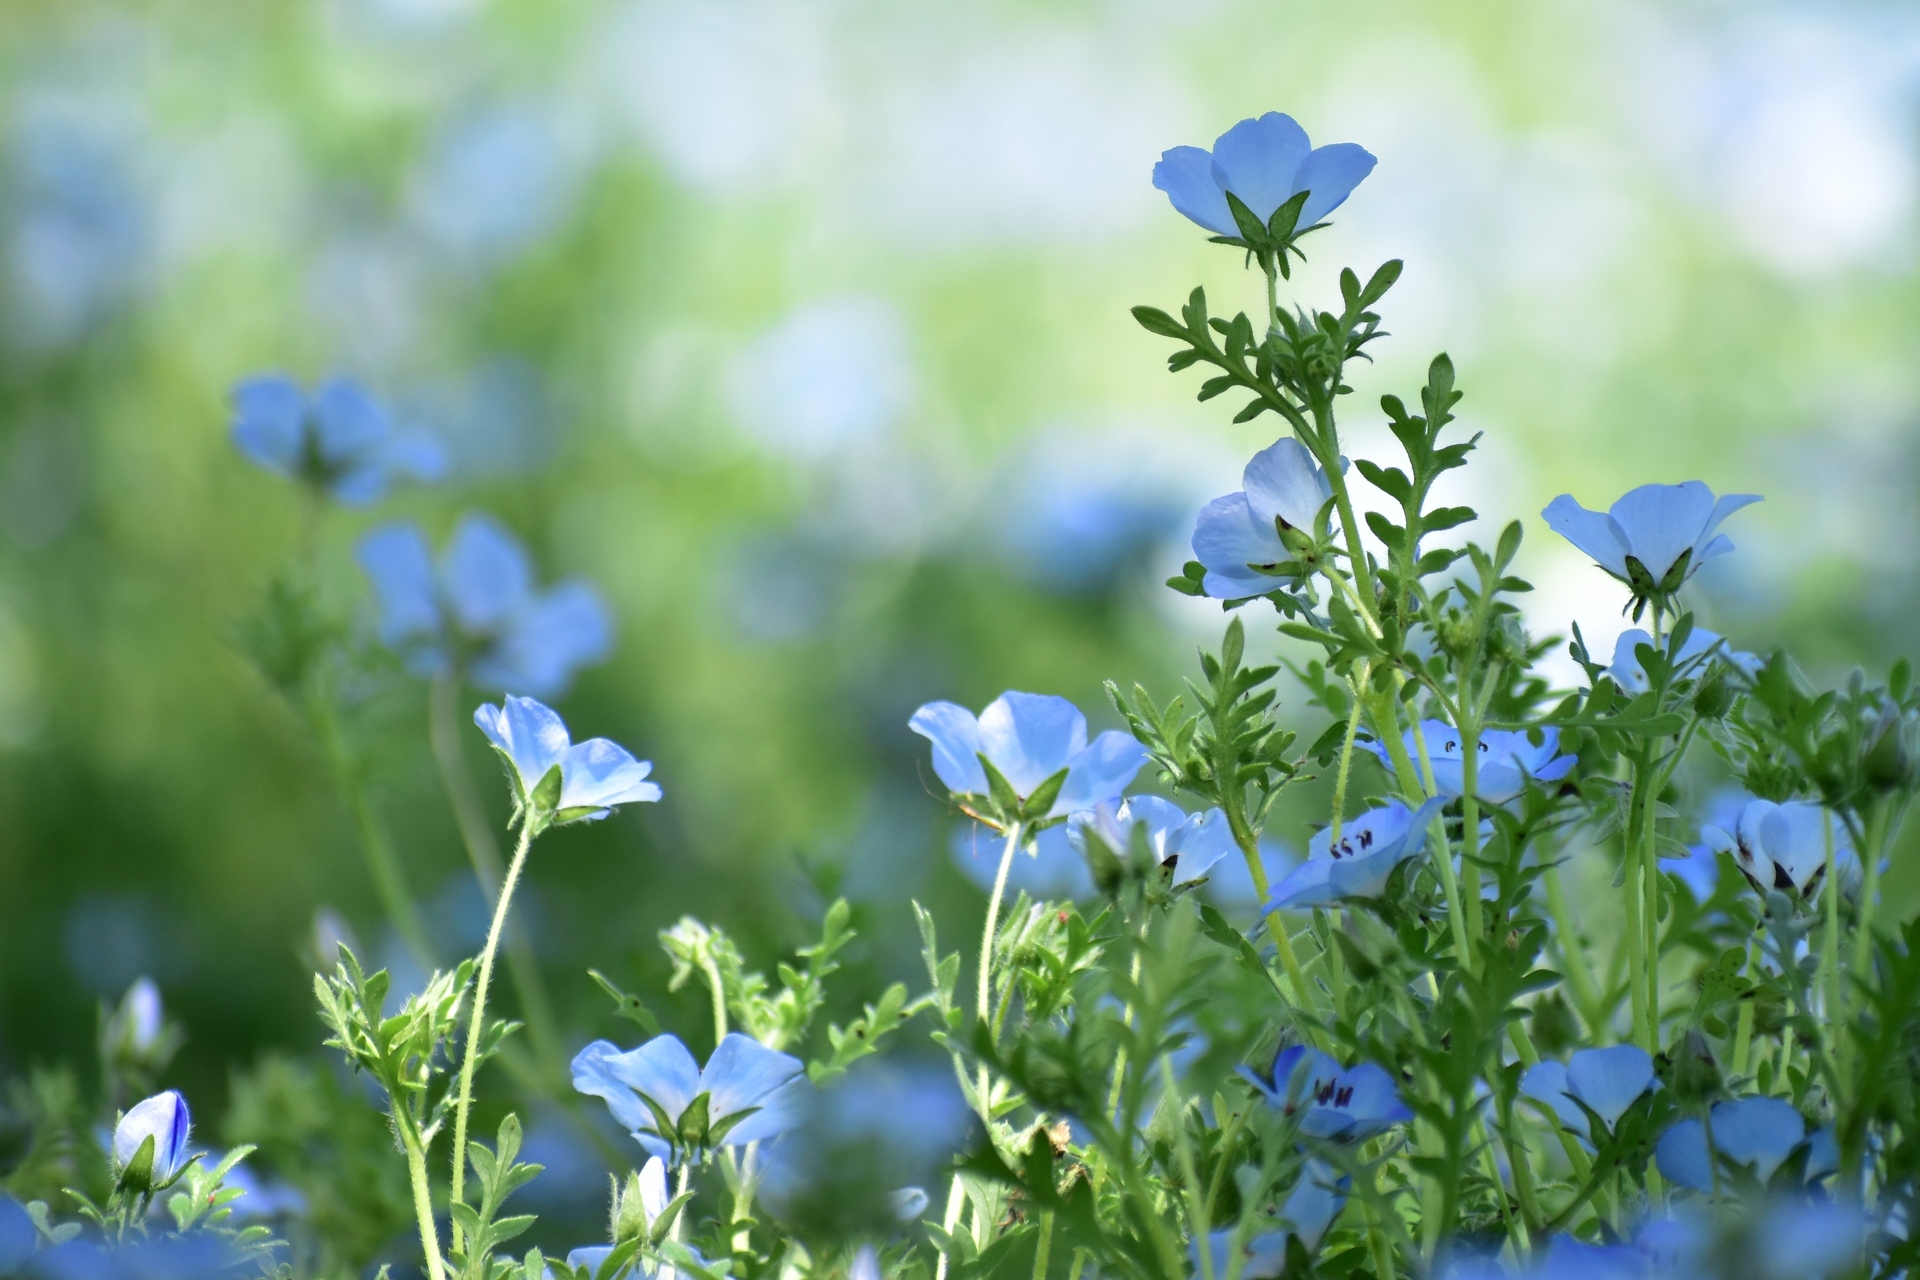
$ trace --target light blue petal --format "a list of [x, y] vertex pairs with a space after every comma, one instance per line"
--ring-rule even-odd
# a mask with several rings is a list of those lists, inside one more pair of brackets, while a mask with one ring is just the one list
[[1301, 164], [1293, 180], [1295, 190], [1306, 190], [1311, 193], [1303, 206], [1297, 225], [1304, 229], [1319, 222], [1345, 201], [1351, 193], [1372, 171], [1377, 163], [1376, 157], [1357, 144], [1340, 142], [1314, 149]]
[[933, 763], [936, 774], [951, 792], [958, 794], [985, 794], [989, 788], [977, 755], [982, 751], [978, 720], [972, 712], [951, 702], [937, 701], [920, 706], [909, 720], [909, 728], [932, 742]]
[[1700, 481], [1690, 481], [1673, 485], [1652, 484], [1635, 487], [1611, 506], [1609, 514], [1617, 534], [1658, 583], [1682, 554], [1694, 550], [1714, 512], [1714, 500], [1710, 488]]
[[1307, 133], [1288, 115], [1271, 111], [1258, 118], [1242, 120], [1218, 138], [1212, 152], [1214, 181], [1223, 189], [1236, 195], [1263, 224], [1275, 209], [1300, 189], [1295, 176], [1312, 148]]
[[1059, 816], [1118, 799], [1149, 758], [1146, 748], [1129, 734], [1107, 730], [1069, 760], [1068, 774], [1050, 814]]
[[33, 1253], [37, 1244], [37, 1234], [32, 1219], [18, 1201], [4, 1193], [0, 1193], [0, 1274], [10, 1274], [18, 1270]]
[[1714, 1106], [1710, 1113], [1714, 1146], [1722, 1154], [1738, 1164], [1751, 1166], [1762, 1185], [1805, 1137], [1805, 1121], [1790, 1104], [1772, 1097], [1750, 1097]]
[[568, 732], [561, 718], [549, 708], [533, 699], [510, 696], [504, 700], [503, 713], [499, 722], [507, 742], [506, 749], [521, 777], [523, 785], [530, 793], [553, 766], [560, 763], [570, 744]]
[[1168, 858], [1178, 856], [1181, 851], [1181, 832], [1188, 820], [1187, 812], [1170, 801], [1157, 796], [1143, 795], [1128, 798], [1120, 808], [1114, 820], [1114, 834], [1120, 835], [1123, 840], [1130, 839], [1131, 828], [1144, 823], [1147, 842], [1157, 859], [1163, 862]]
[[1702, 1123], [1696, 1119], [1687, 1119], [1673, 1125], [1659, 1139], [1655, 1151], [1656, 1164], [1661, 1174], [1670, 1182], [1699, 1191], [1711, 1191], [1714, 1183], [1713, 1171]]
[[1193, 815], [1176, 831], [1177, 857], [1175, 883], [1185, 883], [1209, 872], [1214, 866], [1239, 850], [1227, 817], [1221, 809], [1213, 808], [1202, 814]]
[[1385, 1069], [1371, 1062], [1362, 1062], [1342, 1073], [1336, 1085], [1336, 1102], [1355, 1119], [1353, 1134], [1356, 1138], [1369, 1136], [1395, 1124], [1411, 1120], [1414, 1115], [1400, 1099], [1392, 1077]]
[[372, 586], [380, 611], [380, 635], [383, 642], [397, 648], [410, 639], [438, 636], [441, 623], [433, 568], [427, 538], [415, 524], [404, 522], [376, 527], [361, 538], [355, 549], [355, 557]]
[[1580, 1051], [1573, 1054], [1567, 1068], [1568, 1092], [1598, 1114], [1610, 1129], [1616, 1124], [1621, 1114], [1654, 1083], [1654, 1065], [1650, 1056], [1636, 1045], [1620, 1045]]
[[1519, 1091], [1523, 1096], [1545, 1102], [1566, 1129], [1584, 1139], [1590, 1138], [1590, 1122], [1585, 1112], [1574, 1103], [1568, 1091], [1568, 1069], [1558, 1061], [1549, 1059], [1540, 1061], [1526, 1071], [1520, 1079]]
[[1282, 587], [1281, 581], [1248, 568], [1252, 565], [1274, 566], [1291, 559], [1270, 520], [1263, 522], [1256, 517], [1245, 492], [1237, 492], [1212, 500], [1198, 515], [1191, 544], [1194, 555], [1208, 570], [1206, 590], [1212, 598], [1235, 599], [1264, 594]]
[[1870, 1222], [1858, 1206], [1834, 1201], [1791, 1199], [1770, 1207], [1756, 1225], [1755, 1256], [1766, 1260], [1765, 1276], [1777, 1280], [1863, 1274], [1857, 1265]]
[[1410, 855], [1404, 852], [1404, 845], [1397, 842], [1369, 854], [1332, 860], [1328, 880], [1330, 888], [1337, 898], [1377, 898], [1381, 896], [1395, 868]]
[[652, 767], [650, 762], [636, 760], [626, 749], [605, 738], [594, 738], [567, 748], [561, 760], [563, 783], [558, 808], [612, 808], [623, 804], [659, 801], [661, 792], [657, 784], [646, 781]]
[[1805, 1169], [1805, 1177], [1810, 1183], [1838, 1172], [1840, 1165], [1840, 1156], [1835, 1129], [1830, 1123], [1815, 1131], [1808, 1140], [1809, 1151]]
[[510, 754], [510, 737], [502, 708], [491, 704], [483, 703], [474, 711], [474, 722], [497, 749]]
[[1266, 907], [1267, 911], [1325, 905], [1338, 899], [1330, 880], [1336, 863], [1331, 858], [1310, 858], [1294, 868], [1275, 885]]
[[315, 398], [313, 407], [317, 453], [330, 468], [343, 468], [357, 460], [370, 455], [387, 437], [389, 428], [385, 415], [360, 386], [346, 379], [331, 379], [321, 387]]
[[571, 1250], [566, 1256], [565, 1262], [570, 1269], [577, 1270], [585, 1268], [590, 1276], [597, 1277], [601, 1266], [612, 1253], [614, 1246], [610, 1245], [581, 1247]]
[[1293, 1229], [1310, 1254], [1315, 1251], [1346, 1202], [1345, 1190], [1350, 1179], [1320, 1160], [1308, 1160], [1302, 1168], [1299, 1180], [1282, 1207], [1281, 1216]]
[[799, 1126], [807, 1117], [811, 1085], [802, 1073], [763, 1096], [758, 1105], [760, 1109], [728, 1132], [723, 1145], [736, 1146], [767, 1140]]
[[1637, 654], [1637, 649], [1643, 645], [1653, 649], [1654, 643], [1650, 634], [1642, 629], [1634, 628], [1623, 632], [1616, 641], [1612, 663], [1608, 670], [1616, 685], [1624, 691], [1634, 694], [1646, 692], [1650, 685], [1644, 667]]
[[294, 381], [278, 375], [245, 380], [236, 385], [232, 393], [233, 411], [230, 434], [237, 451], [260, 467], [287, 476], [294, 476], [302, 462], [302, 439], [306, 400]]
[[573, 581], [535, 597], [511, 618], [493, 646], [472, 665], [471, 675], [476, 684], [530, 696], [554, 697], [565, 691], [578, 667], [603, 660], [612, 648], [612, 627], [608, 612], [597, 591], [585, 582]]
[[1310, 839], [1308, 849], [1310, 858], [1323, 857], [1341, 860], [1364, 855], [1399, 843], [1409, 831], [1412, 815], [1405, 805], [1395, 801], [1364, 812], [1342, 823], [1338, 848], [1333, 844], [1333, 830], [1331, 826], [1322, 829]]
[[1553, 500], [1542, 514], [1549, 527], [1591, 558], [1602, 568], [1623, 580], [1629, 577], [1625, 562], [1627, 548], [1617, 534], [1607, 514], [1585, 509], [1569, 495], [1563, 494]]
[[1341, 1065], [1328, 1054], [1309, 1046], [1297, 1045], [1288, 1048], [1276, 1056], [1270, 1076], [1273, 1082], [1272, 1094], [1282, 1105], [1289, 1103], [1296, 1105], [1312, 1101], [1322, 1090], [1333, 1087], [1341, 1073]]
[[[603, 1099], [617, 1123], [631, 1132], [651, 1128], [656, 1124], [652, 1114], [626, 1081], [626, 1072], [617, 1065], [625, 1055], [611, 1042], [599, 1039], [584, 1047], [571, 1061], [572, 1085], [578, 1092]], [[671, 1115], [678, 1114], [662, 1102]]]
[[749, 1036], [734, 1031], [722, 1039], [699, 1077], [699, 1091], [710, 1094], [709, 1113], [715, 1121], [750, 1107], [764, 1107], [774, 1092], [803, 1074], [804, 1066], [798, 1059], [771, 1049]]
[[1251, 519], [1256, 526], [1270, 530], [1276, 518], [1297, 529], [1310, 531], [1320, 510], [1332, 496], [1330, 484], [1304, 444], [1289, 435], [1252, 457], [1243, 472], [1243, 484]]
[[443, 478], [447, 469], [446, 452], [436, 438], [424, 432], [410, 432], [391, 438], [379, 451], [380, 464], [390, 473], [409, 476], [424, 482], [433, 482]]
[[984, 709], [979, 718], [981, 749], [1021, 797], [1029, 796], [1045, 780], [1065, 767], [1087, 746], [1086, 719], [1070, 701], [1054, 696], [1008, 691]]
[[[1093, 896], [1096, 889], [1086, 862], [1073, 843], [1073, 828], [1067, 823], [1041, 830], [1012, 861], [1006, 885], [1008, 895], [1025, 892], [1032, 898], [1048, 901], [1082, 901]], [[1004, 847], [1004, 837], [974, 822], [958, 825], [951, 838], [950, 851], [955, 865], [983, 891], [992, 889]]]
[[532, 566], [523, 545], [499, 523], [484, 515], [470, 513], [460, 519], [443, 559], [440, 572], [456, 619], [463, 629], [476, 634], [484, 634], [501, 626], [528, 602], [532, 581]]
[[1761, 845], [1777, 867], [1784, 869], [1797, 888], [1804, 892], [1826, 865], [1828, 835], [1831, 831], [1836, 862], [1851, 849], [1844, 826], [1822, 806], [1804, 801], [1790, 801], [1766, 810], [1758, 825]]
[[327, 489], [335, 500], [348, 507], [366, 507], [378, 502], [386, 492], [388, 479], [385, 469], [376, 462], [370, 461], [363, 464], [351, 466], [337, 474]]
[[[650, 1111], [634, 1094], [650, 1098], [675, 1122], [701, 1090], [699, 1066], [680, 1038], [669, 1034], [655, 1037], [634, 1050], [622, 1053], [603, 1040], [587, 1047], [574, 1060], [574, 1085], [577, 1091], [607, 1099], [617, 1119], [634, 1130], [652, 1130], [655, 1122]], [[622, 1105], [639, 1110], [621, 1112]], [[620, 1104], [612, 1094], [622, 1092]], [[638, 1121], [626, 1117], [638, 1114]]]
[[1197, 147], [1183, 146], [1166, 151], [1155, 165], [1152, 174], [1152, 186], [1167, 193], [1175, 209], [1202, 227], [1218, 235], [1237, 237], [1239, 233], [1221, 189], [1213, 177], [1211, 154]]
[[[1733, 545], [1722, 536], [1716, 536], [1720, 525], [1731, 515], [1743, 508], [1763, 500], [1762, 495], [1746, 494], [1728, 494], [1718, 498], [1706, 523], [1696, 539], [1694, 561], [1696, 565], [1713, 556], [1733, 549]], [[1714, 548], [1721, 544], [1725, 544], [1719, 551]]]

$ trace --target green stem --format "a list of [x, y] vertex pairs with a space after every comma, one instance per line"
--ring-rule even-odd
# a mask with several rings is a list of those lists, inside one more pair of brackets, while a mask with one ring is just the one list
[[[486, 1006], [493, 964], [513, 895], [537, 830], [532, 814], [523, 815], [520, 836], [506, 876], [481, 957], [455, 1109], [454, 1145], [450, 1203], [460, 1204], [463, 1196], [467, 1123], [476, 1059], [485, 1025]], [[462, 1232], [456, 1218], [451, 1229], [455, 1249], [460, 1249]]]
[[1054, 1220], [1054, 1213], [1050, 1210], [1041, 1210], [1039, 1217], [1039, 1232], [1032, 1275], [1034, 1280], [1045, 1280], [1049, 1266]]
[[1024, 830], [1019, 822], [1009, 828], [990, 897], [980, 952], [977, 1003], [977, 1016], [984, 1025], [991, 1017], [991, 969], [993, 949], [1001, 905], [1013, 858], [1018, 851]]
[[[444, 1269], [439, 1248], [427, 1172], [426, 1154], [410, 1124], [395, 1117], [401, 1131], [408, 1164], [412, 1196], [416, 1212], [416, 1219], [430, 1280], [444, 1280]], [[405, 1105], [396, 1100], [396, 1106]]]
[[710, 988], [715, 1034], [716, 1050], [728, 1033], [728, 1023], [724, 984], [710, 949], [701, 952], [700, 966]]
[[[1417, 727], [1413, 735], [1424, 769], [1424, 780], [1406, 749], [1397, 721], [1398, 685], [1397, 680], [1395, 694], [1375, 695], [1370, 710], [1376, 734], [1387, 750], [1406, 802], [1415, 808], [1438, 789], [1433, 786], [1433, 773], [1425, 742], [1424, 731]], [[1459, 962], [1470, 974], [1473, 970], [1473, 956], [1460, 887], [1452, 865], [1450, 845], [1446, 837], [1444, 820], [1437, 814], [1430, 823], [1431, 861], [1440, 880], [1448, 906], [1449, 922]]]
[[1341, 835], [1350, 769], [1363, 710], [1362, 690], [1370, 677], [1370, 662], [1362, 659], [1355, 674], [1347, 683], [1352, 700], [1338, 765], [1332, 807], [1330, 840], [1337, 843]]
[[1630, 799], [1629, 820], [1623, 833], [1623, 885], [1627, 918], [1627, 939], [1630, 957], [1628, 983], [1635, 1039], [1649, 1055], [1656, 1052], [1648, 1018], [1647, 1000], [1649, 985], [1646, 980], [1646, 933], [1643, 921], [1645, 898], [1641, 880], [1640, 845], [1635, 836], [1639, 807], [1646, 804], [1646, 762], [1635, 761], [1635, 783]]
[[1663, 786], [1663, 779], [1654, 783], [1644, 798], [1642, 814], [1643, 826], [1641, 865], [1645, 895], [1644, 920], [1646, 932], [1646, 1001], [1649, 1043], [1646, 1047], [1649, 1053], [1657, 1053], [1661, 1030], [1661, 994], [1659, 974], [1661, 961], [1660, 914], [1661, 873], [1658, 866], [1657, 827], [1658, 798]]
[[1549, 910], [1555, 925], [1561, 952], [1565, 961], [1566, 975], [1583, 1020], [1587, 1025], [1589, 1032], [1597, 1038], [1601, 1035], [1603, 1018], [1585, 950], [1577, 934], [1575, 922], [1566, 901], [1557, 866], [1548, 866], [1543, 874]]

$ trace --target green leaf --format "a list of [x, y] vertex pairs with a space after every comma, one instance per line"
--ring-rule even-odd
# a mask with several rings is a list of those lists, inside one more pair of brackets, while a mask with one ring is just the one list
[[542, 814], [553, 814], [558, 806], [563, 784], [562, 771], [557, 763], [547, 771], [533, 789], [529, 806], [534, 812]]
[[1184, 339], [1188, 337], [1188, 331], [1164, 311], [1150, 306], [1134, 306], [1131, 313], [1142, 327], [1153, 333], [1170, 338]]
[[1374, 273], [1360, 293], [1358, 300], [1359, 306], [1363, 308], [1371, 306], [1382, 298], [1398, 280], [1404, 269], [1403, 260], [1393, 259], [1381, 265]]

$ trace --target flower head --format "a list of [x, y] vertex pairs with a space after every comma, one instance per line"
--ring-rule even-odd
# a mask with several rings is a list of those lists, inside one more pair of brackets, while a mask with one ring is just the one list
[[566, 688], [576, 667], [604, 659], [611, 646], [611, 625], [604, 605], [590, 584], [572, 579], [543, 591], [534, 589], [532, 564], [524, 547], [504, 528], [486, 516], [470, 514], [462, 518], [436, 566], [423, 531], [409, 521], [382, 526], [363, 536], [355, 552], [379, 603], [381, 640], [401, 655], [412, 672], [429, 677], [459, 670], [479, 685], [535, 697], [554, 697]]
[[1271, 1074], [1272, 1087], [1243, 1068], [1242, 1073], [1267, 1099], [1270, 1104], [1298, 1118], [1300, 1131], [1310, 1137], [1356, 1141], [1368, 1138], [1395, 1124], [1412, 1119], [1412, 1113], [1399, 1098], [1391, 1076], [1375, 1063], [1362, 1063], [1344, 1070], [1331, 1056], [1306, 1046], [1293, 1046], [1276, 1057]]
[[1588, 1109], [1611, 1129], [1629, 1106], [1654, 1085], [1654, 1064], [1650, 1056], [1637, 1046], [1621, 1045], [1575, 1052], [1566, 1066], [1550, 1059], [1537, 1063], [1521, 1077], [1520, 1092], [1525, 1096], [1538, 1099], [1550, 1106], [1565, 1128], [1584, 1139], [1591, 1137]]
[[[1541, 741], [1534, 743], [1528, 731], [1483, 730], [1478, 743], [1479, 760], [1476, 777], [1478, 799], [1503, 805], [1523, 793], [1529, 779], [1540, 782], [1557, 782], [1570, 772], [1577, 758], [1558, 754], [1558, 729], [1547, 727], [1538, 731]], [[1464, 794], [1464, 758], [1460, 734], [1442, 720], [1426, 720], [1419, 726], [1433, 770], [1435, 787], [1442, 796], [1455, 797]], [[1370, 742], [1362, 744], [1391, 769], [1391, 757], [1383, 743]], [[1408, 754], [1418, 761], [1418, 744], [1411, 729], [1402, 738]]]
[[[1616, 641], [1612, 664], [1607, 671], [1620, 689], [1633, 694], [1646, 692], [1649, 687], [1648, 677], [1637, 655], [1637, 649], [1642, 645], [1658, 649], [1651, 635], [1636, 627], [1623, 632]], [[1712, 652], [1750, 680], [1756, 675], [1764, 664], [1756, 655], [1731, 649], [1720, 635], [1704, 628], [1694, 627], [1675, 658], [1683, 665]]]
[[187, 1103], [179, 1092], [170, 1090], [142, 1100], [122, 1115], [113, 1132], [112, 1149], [115, 1168], [123, 1176], [130, 1174], [138, 1177], [142, 1171], [134, 1167], [141, 1151], [151, 1142], [151, 1164], [146, 1173], [149, 1186], [165, 1185], [185, 1165], [191, 1121]]
[[[659, 785], [646, 780], [652, 766], [606, 738], [595, 738], [574, 745], [560, 716], [534, 699], [509, 696], [500, 707], [485, 703], [475, 710], [474, 721], [509, 765], [518, 806], [538, 820], [560, 822], [601, 820], [621, 804], [659, 801], [662, 793]], [[558, 770], [557, 786], [547, 778]]]
[[355, 383], [341, 378], [328, 381], [309, 397], [293, 380], [280, 375], [245, 379], [234, 387], [231, 437], [236, 448], [259, 467], [311, 486], [350, 506], [367, 506], [380, 498], [393, 479], [405, 476], [424, 481], [438, 480], [445, 470], [445, 459], [437, 443], [422, 434], [394, 435], [385, 412]]
[[1264, 226], [1278, 207], [1303, 191], [1310, 192], [1295, 223], [1298, 229], [1310, 228], [1339, 206], [1374, 167], [1377, 159], [1357, 144], [1344, 143], [1312, 148], [1306, 131], [1288, 115], [1271, 111], [1255, 119], [1244, 119], [1218, 138], [1211, 152], [1188, 145], [1166, 151], [1153, 170], [1153, 186], [1167, 193], [1174, 207], [1189, 219], [1220, 236], [1237, 237], [1241, 234], [1226, 198], [1231, 191]]
[[1702, 836], [1711, 849], [1732, 853], [1735, 864], [1761, 894], [1775, 889], [1800, 899], [1814, 894], [1826, 872], [1830, 844], [1835, 866], [1843, 871], [1858, 864], [1845, 826], [1826, 807], [1807, 801], [1774, 802], [1754, 799], [1741, 808], [1732, 834], [1716, 826], [1703, 826]]
[[1322, 507], [1332, 498], [1331, 483], [1306, 447], [1299, 440], [1286, 436], [1254, 456], [1243, 472], [1243, 490], [1213, 500], [1199, 514], [1191, 544], [1195, 556], [1207, 570], [1201, 589], [1212, 599], [1233, 600], [1268, 594], [1283, 585], [1273, 574], [1260, 572], [1293, 559], [1282, 537], [1282, 530], [1312, 531]]
[[[1697, 1190], [1712, 1191], [1716, 1182], [1713, 1154], [1723, 1162], [1749, 1170], [1764, 1185], [1806, 1137], [1805, 1123], [1798, 1111], [1780, 1098], [1754, 1096], [1717, 1104], [1710, 1109], [1706, 1126], [1700, 1119], [1681, 1120], [1660, 1137], [1655, 1150], [1657, 1168], [1671, 1182]], [[1708, 1124], [1711, 1128], [1711, 1148], [1709, 1144]]]
[[595, 1041], [580, 1051], [571, 1064], [575, 1090], [605, 1099], [615, 1119], [654, 1156], [684, 1158], [721, 1146], [735, 1146], [774, 1137], [800, 1123], [807, 1086], [801, 1061], [736, 1032], [724, 1037], [703, 1070], [677, 1036], [661, 1035], [626, 1053], [608, 1041]]
[[1058, 818], [1117, 799], [1147, 760], [1146, 749], [1128, 734], [1108, 730], [1089, 743], [1085, 718], [1068, 700], [1059, 697], [1006, 691], [977, 716], [959, 705], [942, 701], [925, 704], [910, 717], [909, 728], [932, 742], [935, 773], [954, 795], [986, 796], [991, 790], [986, 767], [990, 766], [1024, 804], [1064, 770], [1056, 795], [1044, 815], [1026, 815], [1030, 818]]
[[1638, 487], [1617, 500], [1605, 514], [1585, 509], [1568, 494], [1557, 496], [1542, 513], [1549, 526], [1595, 560], [1600, 567], [1631, 587], [1638, 601], [1666, 600], [1707, 560], [1734, 550], [1731, 541], [1717, 532], [1722, 522], [1735, 511], [1762, 499], [1756, 494], [1730, 494], [1716, 500], [1710, 488], [1697, 480], [1671, 485], [1651, 484]]
[[[613, 1233], [618, 1240], [645, 1238], [670, 1201], [665, 1163], [659, 1156], [650, 1157], [637, 1174], [629, 1174], [625, 1187], [616, 1186], [611, 1214]], [[585, 1269], [590, 1276], [597, 1276], [616, 1246], [610, 1244], [575, 1248], [566, 1256], [566, 1265], [573, 1270]], [[620, 1276], [634, 1275], [657, 1276], [659, 1280], [675, 1280], [677, 1270], [637, 1259], [619, 1271]]]
[[1088, 837], [1099, 838], [1111, 852], [1125, 857], [1131, 845], [1133, 831], [1139, 827], [1155, 865], [1171, 868], [1175, 885], [1198, 879], [1236, 847], [1225, 813], [1217, 807], [1192, 815], [1169, 801], [1153, 796], [1132, 796], [1116, 807], [1108, 802], [1074, 815], [1069, 824], [1070, 840], [1084, 851]]
[[1360, 815], [1342, 825], [1340, 840], [1333, 840], [1331, 827], [1321, 830], [1309, 844], [1308, 859], [1292, 870], [1274, 888], [1266, 910], [1324, 905], [1349, 897], [1379, 897], [1395, 867], [1421, 853], [1429, 822], [1445, 800], [1434, 796], [1415, 811], [1396, 801]]

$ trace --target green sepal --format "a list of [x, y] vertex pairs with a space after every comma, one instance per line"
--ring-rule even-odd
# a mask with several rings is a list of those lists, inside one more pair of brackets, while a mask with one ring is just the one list
[[535, 814], [552, 815], [557, 811], [563, 784], [562, 770], [557, 763], [547, 771], [533, 789], [529, 799], [529, 807]]
[[119, 1175], [117, 1182], [119, 1188], [139, 1192], [149, 1191], [152, 1187], [152, 1172], [156, 1149], [155, 1137], [150, 1133], [143, 1141], [133, 1157]]
[[1068, 769], [1062, 768], [1042, 782], [1034, 791], [1020, 810], [1020, 820], [1029, 823], [1044, 820], [1052, 809], [1068, 775]]
[[710, 1093], [702, 1092], [693, 1099], [681, 1115], [675, 1130], [680, 1145], [687, 1150], [697, 1151], [708, 1145], [710, 1114]]

